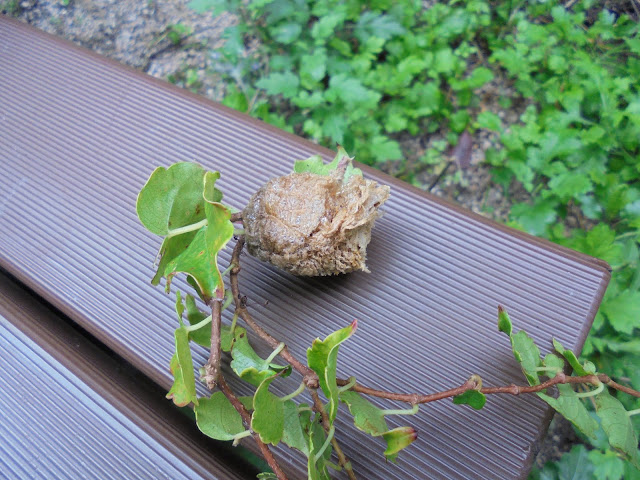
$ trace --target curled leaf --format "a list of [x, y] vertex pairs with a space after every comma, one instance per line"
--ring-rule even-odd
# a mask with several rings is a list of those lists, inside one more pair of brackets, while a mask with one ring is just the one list
[[195, 387], [195, 377], [193, 363], [189, 343], [188, 333], [183, 325], [175, 331], [175, 342], [176, 352], [171, 361], [171, 370], [174, 376], [174, 383], [166, 398], [172, 398], [174, 403], [179, 406], [184, 406], [192, 402], [198, 406], [198, 400]]
[[136, 209], [139, 219], [148, 230], [157, 235], [167, 235], [171, 230], [198, 222], [205, 217], [203, 206], [202, 189], [204, 170], [201, 166], [194, 163], [182, 162], [171, 165], [168, 169], [159, 167], [154, 171], [138, 195]]
[[455, 405], [468, 405], [474, 409], [479, 410], [483, 408], [486, 402], [486, 396], [479, 391], [475, 390], [469, 390], [452, 398]]
[[318, 375], [321, 388], [329, 401], [329, 417], [332, 422], [337, 413], [339, 403], [338, 388], [336, 380], [337, 358], [339, 345], [352, 335], [355, 331], [357, 327], [357, 321], [354, 321], [351, 325], [342, 329], [332, 333], [322, 341], [319, 338], [313, 341], [312, 347], [307, 350], [308, 366]]
[[404, 449], [417, 439], [417, 431], [411, 427], [399, 427], [382, 434], [382, 436], [387, 443], [387, 447], [384, 454], [388, 461], [395, 461], [400, 450]]

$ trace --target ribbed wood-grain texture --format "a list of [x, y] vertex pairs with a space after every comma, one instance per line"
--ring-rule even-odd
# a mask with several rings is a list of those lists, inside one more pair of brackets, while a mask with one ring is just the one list
[[[144, 230], [135, 217], [135, 196], [154, 167], [191, 159], [223, 174], [220, 183], [227, 203], [242, 208], [253, 191], [271, 177], [289, 172], [293, 161], [318, 152], [328, 159], [332, 153], [311, 143], [129, 69], [10, 20], [0, 19], [0, 263], [97, 337], [166, 388], [172, 383], [167, 367], [173, 349], [172, 332], [176, 325], [172, 298], [148, 284], [159, 241]], [[366, 167], [365, 175], [392, 186], [391, 197], [375, 227], [369, 253], [370, 274], [359, 273], [333, 278], [308, 279], [289, 276], [246, 256], [240, 283], [255, 317], [302, 359], [312, 340], [359, 319], [359, 330], [340, 352], [339, 374], [356, 376], [361, 383], [389, 390], [426, 393], [457, 386], [473, 373], [481, 374], [487, 386], [524, 382], [504, 336], [496, 331], [496, 310], [499, 303], [508, 309], [517, 329], [526, 329], [547, 352], [552, 336], [569, 348], [581, 348], [609, 278], [607, 264], [496, 224]], [[419, 431], [419, 439], [393, 464], [384, 463], [381, 442], [364, 436], [350, 424], [348, 412], [342, 412], [337, 437], [362, 479], [410, 479], [525, 478], [530, 467], [535, 446], [548, 424], [549, 412], [538, 398], [493, 397], [480, 413], [445, 402], [424, 406], [417, 416], [397, 419], [398, 424], [410, 424]], [[290, 392], [300, 380], [294, 376], [273, 386], [273, 391]], [[285, 450], [283, 458], [294, 468], [304, 468], [302, 459]], [[194, 360], [203, 364], [207, 353], [198, 349]], [[220, 256], [222, 266], [229, 261], [230, 248]]]
[[48, 304], [0, 269], [0, 384], [2, 388], [0, 399], [0, 478], [5, 479], [85, 479], [177, 480], [181, 479], [236, 480], [255, 478], [255, 471], [221, 451], [222, 444], [205, 439], [189, 419], [163, 399], [162, 389], [95, 342]]

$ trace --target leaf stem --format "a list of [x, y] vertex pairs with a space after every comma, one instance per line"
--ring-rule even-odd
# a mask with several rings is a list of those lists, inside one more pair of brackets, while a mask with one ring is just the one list
[[188, 326], [184, 328], [189, 332], [197, 330], [208, 324], [212, 321], [212, 316], [210, 315], [198, 323]]
[[280, 342], [280, 343], [269, 356], [265, 361], [267, 363], [271, 363], [280, 353], [284, 348], [285, 346], [284, 342]]
[[303, 381], [300, 386], [293, 392], [285, 396], [281, 397], [280, 396], [280, 401], [284, 402], [293, 399], [304, 391], [306, 387], [306, 385]]
[[335, 426], [333, 425], [332, 424], [327, 435], [327, 437], [323, 445], [319, 451], [315, 454], [314, 458], [314, 462], [316, 462], [320, 459], [331, 442], [333, 438], [335, 431]]
[[595, 396], [603, 391], [605, 386], [604, 383], [600, 383], [597, 387], [597, 388], [591, 391], [576, 393], [576, 397], [579, 398], [586, 398]]
[[630, 417], [634, 415], [636, 415], [640, 414], [640, 407], [639, 409], [635, 409], [633, 410], [627, 411], [627, 415]]
[[169, 231], [165, 237], [167, 239], [179, 235], [193, 231], [198, 230], [203, 227], [208, 225], [208, 220], [205, 218], [199, 222], [181, 227]]
[[356, 385], [356, 379], [353, 375], [348, 379], [348, 383], [343, 386], [339, 387], [338, 388], [338, 392], [341, 393], [345, 391], [349, 390]]
[[251, 436], [252, 433], [251, 430], [246, 430], [237, 434], [233, 437], [233, 446], [237, 446], [241, 439]]
[[383, 410], [380, 412], [384, 415], [415, 415], [419, 410], [419, 404], [414, 404], [412, 408], [410, 409], [391, 409]]
[[233, 301], [233, 297], [232, 293], [228, 290], [226, 291], [225, 292], [225, 299], [221, 310], [223, 311], [227, 309], [231, 304]]
[[556, 367], [548, 367], [542, 366], [535, 368], [536, 373], [537, 372], [543, 373], [546, 372], [553, 372], [554, 375], [561, 370]]
[[230, 327], [230, 331], [232, 336], [233, 336], [236, 326], [238, 317], [237, 313], [238, 312], [234, 313]]
[[339, 465], [337, 465], [327, 460], [327, 461], [324, 462], [325, 465], [329, 467], [338, 472], [342, 471], [342, 467]]

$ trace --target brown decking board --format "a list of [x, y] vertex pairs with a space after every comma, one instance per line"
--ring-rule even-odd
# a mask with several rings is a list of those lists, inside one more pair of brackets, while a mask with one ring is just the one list
[[52, 479], [92, 478], [109, 479], [126, 478], [130, 480], [183, 479], [238, 480], [255, 478], [255, 473], [236, 457], [234, 465], [228, 451], [222, 451], [219, 443], [210, 441], [201, 435], [192, 421], [163, 399], [161, 388], [128, 365], [96, 344], [48, 304], [0, 269], [0, 384], [2, 388], [0, 399], [0, 477], [7, 479], [43, 478]]
[[[289, 172], [293, 161], [318, 152], [327, 160], [334, 155], [328, 150], [9, 19], [0, 16], [0, 264], [166, 389], [171, 383], [168, 367], [176, 324], [172, 298], [148, 284], [160, 239], [146, 232], [136, 219], [134, 207], [137, 193], [154, 167], [191, 159], [222, 173], [220, 184], [228, 204], [241, 208], [254, 190], [271, 177]], [[363, 168], [365, 175], [392, 186], [392, 194], [374, 230], [368, 263], [371, 272], [331, 278], [309, 279], [291, 277], [245, 255], [240, 285], [256, 318], [302, 359], [312, 340], [359, 319], [359, 330], [340, 351], [339, 374], [354, 375], [364, 384], [389, 390], [426, 393], [459, 385], [472, 373], [481, 374], [487, 386], [524, 382], [510, 352], [508, 340], [496, 330], [496, 305], [506, 306], [517, 329], [526, 329], [547, 352], [553, 335], [567, 347], [580, 350], [610, 277], [607, 264], [497, 224], [369, 168]], [[342, 411], [336, 436], [363, 479], [477, 478], [525, 478], [529, 470], [536, 444], [548, 425], [549, 411], [536, 397], [491, 397], [481, 413], [445, 402], [424, 406], [417, 416], [397, 418], [394, 425], [410, 424], [419, 431], [418, 440], [400, 456], [397, 466], [383, 461], [381, 442], [354, 429], [347, 411]], [[278, 452], [292, 468], [304, 469], [303, 458], [285, 450]], [[300, 380], [294, 375], [272, 387], [275, 392], [291, 392]], [[201, 348], [194, 355], [196, 363], [203, 364], [207, 353]], [[221, 265], [229, 263], [229, 248], [221, 254]], [[237, 390], [247, 392], [245, 387], [234, 381]]]

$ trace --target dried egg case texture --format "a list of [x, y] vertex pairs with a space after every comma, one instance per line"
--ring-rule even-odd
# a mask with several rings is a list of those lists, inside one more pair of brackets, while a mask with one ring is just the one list
[[344, 171], [337, 170], [326, 176], [313, 173], [294, 173], [272, 179], [253, 195], [243, 213], [246, 241], [250, 254], [294, 275], [305, 276], [322, 276], [346, 273], [358, 270], [368, 271], [366, 267], [366, 249], [371, 237], [371, 231], [375, 220], [380, 214], [378, 209], [389, 197], [389, 187], [355, 174], [343, 181]]

